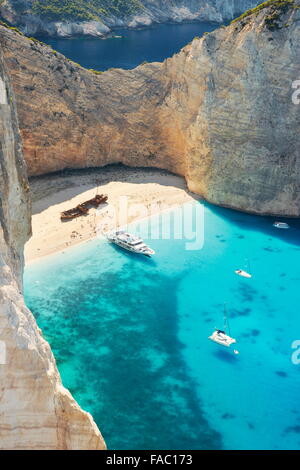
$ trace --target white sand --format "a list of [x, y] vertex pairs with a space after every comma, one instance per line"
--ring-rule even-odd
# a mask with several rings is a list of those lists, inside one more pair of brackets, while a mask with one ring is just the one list
[[[120, 226], [165, 210], [173, 208], [195, 199], [195, 196], [188, 192], [183, 178], [159, 170], [133, 169], [115, 166], [100, 169], [52, 175], [31, 179], [31, 185], [33, 204], [32, 229], [33, 234], [25, 247], [25, 260], [27, 264], [36, 259], [65, 249], [73, 245], [95, 238], [97, 234], [97, 228], [100, 224], [107, 230], [115, 227], [115, 219], [111, 217], [113, 210], [116, 214], [116, 225]], [[94, 197], [96, 193], [108, 195], [108, 204], [100, 206], [101, 210], [90, 209], [89, 214], [66, 222], [61, 222], [60, 213], [65, 210], [70, 209], [85, 201]], [[128, 212], [126, 217], [126, 207]]]

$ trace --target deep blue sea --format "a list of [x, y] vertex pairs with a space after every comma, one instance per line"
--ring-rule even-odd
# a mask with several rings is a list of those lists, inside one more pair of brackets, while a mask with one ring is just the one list
[[197, 36], [201, 37], [204, 32], [210, 32], [219, 25], [204, 22], [202, 23], [157, 25], [147, 29], [139, 30], [131, 30], [121, 29], [113, 32], [113, 37], [105, 39], [89, 38], [55, 39], [44, 37], [40, 39], [50, 45], [55, 49], [74, 61], [87, 68], [103, 71], [115, 67], [127, 69], [131, 69], [146, 61], [149, 62], [162, 61], [176, 53], [183, 47]]
[[[202, 249], [191, 251], [186, 249], [186, 240], [165, 239], [161, 236], [148, 242], [157, 252], [153, 259], [139, 258], [101, 240], [92, 241], [31, 264], [25, 271], [25, 297], [54, 353], [63, 381], [83, 408], [91, 412], [111, 449], [300, 449], [300, 366], [292, 362], [292, 343], [300, 338], [300, 272], [300, 220], [290, 220], [290, 230], [278, 230], [272, 226], [274, 219], [253, 216], [205, 204], [204, 224], [199, 222], [198, 231], [204, 230], [204, 245]], [[223, 307], [226, 301], [232, 336], [238, 339], [239, 356], [207, 339], [214, 328], [223, 326]], [[235, 269], [249, 266], [253, 275], [252, 279], [244, 279], [234, 273]], [[147, 221], [131, 226], [130, 231], [147, 236]], [[159, 231], [167, 221], [155, 218], [152, 223]], [[185, 208], [175, 209], [174, 216], [180, 216]]]

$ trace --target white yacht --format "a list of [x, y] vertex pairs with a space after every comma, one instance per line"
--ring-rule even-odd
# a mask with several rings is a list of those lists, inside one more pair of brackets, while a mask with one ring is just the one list
[[127, 250], [135, 253], [144, 255], [150, 257], [155, 254], [155, 251], [148, 247], [141, 238], [135, 236], [130, 234], [123, 230], [119, 230], [111, 232], [107, 235], [107, 239], [111, 242]]

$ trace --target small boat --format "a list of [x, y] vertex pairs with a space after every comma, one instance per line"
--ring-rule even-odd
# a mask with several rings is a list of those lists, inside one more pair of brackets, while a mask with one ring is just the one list
[[276, 222], [272, 225], [275, 227], [281, 229], [289, 229], [290, 227], [287, 223], [281, 222]]
[[249, 260], [245, 260], [247, 261], [247, 271], [245, 271], [242, 269], [237, 269], [233, 272], [239, 276], [246, 277], [247, 279], [251, 279], [252, 275], [251, 273], [250, 275], [250, 265]]
[[[215, 330], [209, 338], [211, 340], [221, 345], [226, 347], [230, 347], [231, 345], [236, 343], [236, 339], [232, 338], [230, 335], [229, 329], [229, 325], [226, 312], [226, 307], [224, 304], [224, 330], [216, 329]], [[235, 355], [240, 353], [236, 350], [234, 350]], [[229, 334], [226, 333], [226, 329], [228, 330]]]
[[137, 254], [141, 254], [150, 257], [155, 254], [155, 251], [148, 247], [141, 238], [134, 236], [123, 230], [116, 231], [110, 232], [107, 236], [108, 241], [117, 245], [127, 250]]
[[252, 278], [252, 275], [245, 271], [244, 270], [238, 269], [239, 270], [235, 270], [235, 273], [240, 276], [243, 277], [248, 278]]
[[246, 278], [252, 278], [252, 275], [250, 273], [250, 265], [248, 259], [247, 261], [247, 271], [240, 269], [235, 270], [235, 273], [240, 276]]

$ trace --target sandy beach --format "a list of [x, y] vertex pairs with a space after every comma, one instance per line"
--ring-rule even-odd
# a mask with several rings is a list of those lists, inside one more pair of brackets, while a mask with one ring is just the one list
[[[75, 171], [67, 171], [55, 174], [32, 178], [30, 182], [32, 197], [32, 236], [25, 246], [25, 260], [26, 264], [39, 258], [64, 250], [69, 247], [95, 238], [101, 229], [108, 230], [118, 226], [124, 226], [124, 222], [129, 223], [171, 209], [188, 202], [195, 200], [196, 196], [190, 193], [187, 189], [184, 179], [161, 170], [143, 169], [132, 169], [121, 166], [108, 166], [110, 167]], [[92, 198], [97, 194], [106, 194], [108, 198], [107, 204], [103, 204], [97, 209], [91, 208], [88, 214], [63, 223], [60, 218], [61, 212], [70, 209], [87, 200]]]

